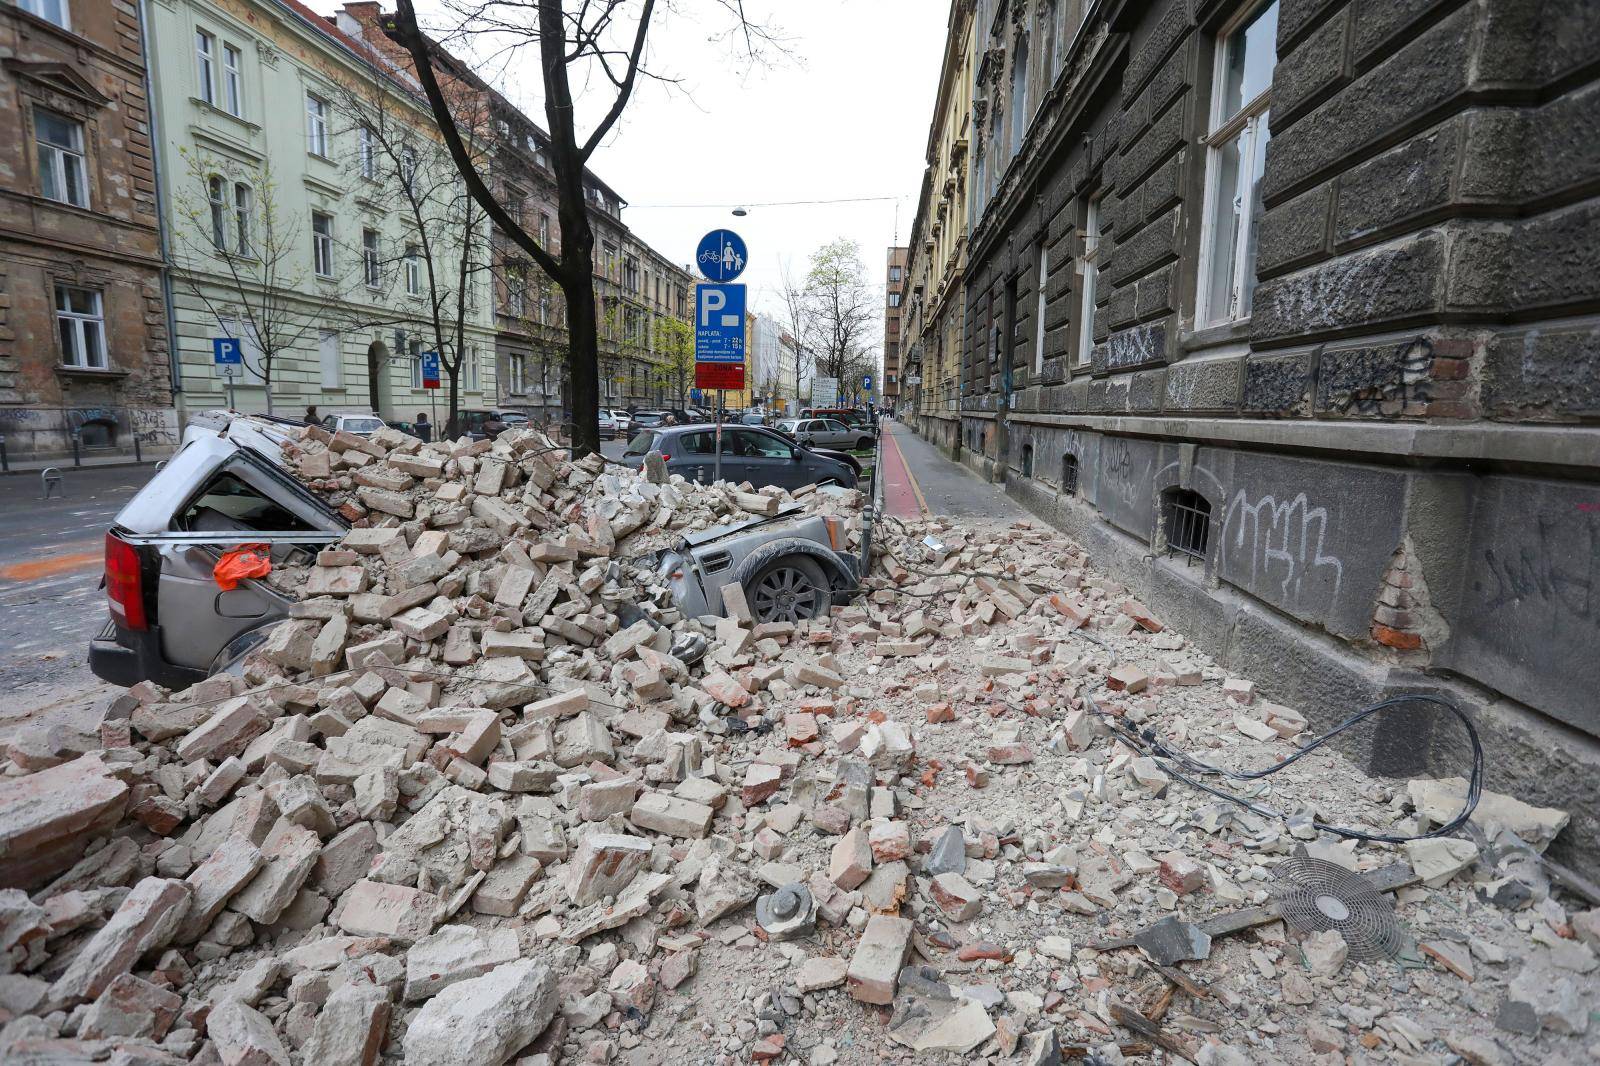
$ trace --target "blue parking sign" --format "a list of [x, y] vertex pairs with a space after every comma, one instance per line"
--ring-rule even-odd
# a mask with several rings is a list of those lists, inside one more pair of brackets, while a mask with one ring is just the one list
[[436, 389], [440, 387], [440, 364], [438, 352], [434, 351], [421, 352], [421, 361], [422, 381], [424, 389]]
[[742, 284], [702, 284], [696, 285], [695, 357], [697, 362], [743, 363], [745, 355], [745, 332], [746, 286]]
[[242, 342], [239, 338], [229, 337], [217, 337], [212, 339], [214, 363], [220, 366], [241, 366], [243, 361], [243, 353]]

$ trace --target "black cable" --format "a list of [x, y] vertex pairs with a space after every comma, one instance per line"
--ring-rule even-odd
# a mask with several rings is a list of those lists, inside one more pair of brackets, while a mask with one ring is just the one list
[[1462, 810], [1450, 821], [1427, 833], [1405, 836], [1364, 832], [1312, 819], [1315, 828], [1351, 839], [1393, 844], [1452, 835], [1469, 820], [1481, 798], [1484, 756], [1479, 734], [1470, 718], [1450, 701], [1428, 694], [1413, 694], [1389, 698], [1353, 714], [1329, 732], [1308, 743], [1274, 765], [1258, 770], [1235, 771], [1202, 763], [1163, 740], [1150, 728], [1134, 731], [1122, 719], [1100, 709], [1088, 693], [1083, 694], [1086, 707], [1108, 724], [1109, 730], [1132, 749], [1162, 762], [1163, 769], [1176, 779], [1193, 788], [1229, 801], [1263, 817], [1285, 821], [1283, 814], [1192, 778], [1170, 764], [1180, 764], [1195, 775], [1214, 775], [1242, 781], [1256, 780], [1275, 774], [1375, 714], [1414, 702], [1430, 703], [1447, 709], [1462, 722], [1470, 742], [1472, 767]]

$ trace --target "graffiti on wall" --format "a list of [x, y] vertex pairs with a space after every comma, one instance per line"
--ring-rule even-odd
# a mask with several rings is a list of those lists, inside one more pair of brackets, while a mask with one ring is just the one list
[[1231, 560], [1235, 567], [1248, 571], [1250, 583], [1277, 582], [1285, 602], [1298, 603], [1308, 578], [1319, 584], [1331, 580], [1329, 603], [1337, 599], [1342, 585], [1344, 565], [1341, 559], [1325, 550], [1330, 519], [1326, 507], [1313, 506], [1304, 491], [1283, 502], [1268, 494], [1252, 501], [1244, 489], [1235, 494], [1223, 514], [1219, 566]]
[[1149, 488], [1150, 480], [1150, 463], [1147, 456], [1142, 463], [1129, 441], [1116, 438], [1108, 438], [1103, 441], [1100, 451], [1101, 487], [1125, 507], [1132, 507]]
[[1529, 604], [1545, 612], [1553, 626], [1563, 615], [1588, 627], [1600, 629], [1600, 513], [1581, 504], [1572, 514], [1538, 514], [1513, 549], [1488, 547], [1482, 553], [1483, 570], [1473, 583], [1486, 610], [1496, 612]]

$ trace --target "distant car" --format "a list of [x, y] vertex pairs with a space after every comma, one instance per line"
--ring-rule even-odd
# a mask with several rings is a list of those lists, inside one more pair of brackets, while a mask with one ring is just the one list
[[766, 418], [760, 411], [746, 411], [738, 417], [737, 421], [741, 424], [746, 425], [765, 425], [767, 422]]
[[802, 408], [797, 417], [806, 418], [830, 418], [835, 419], [855, 428], [862, 429], [876, 436], [877, 432], [876, 420], [867, 413], [853, 408]]
[[599, 409], [598, 414], [598, 430], [600, 439], [608, 441], [617, 439], [618, 429], [616, 420], [612, 412], [607, 409]]
[[370, 436], [385, 427], [386, 423], [376, 414], [335, 413], [323, 417], [320, 424], [331, 433], [345, 432], [364, 437]]
[[781, 421], [774, 427], [808, 447], [824, 447], [863, 450], [869, 449], [874, 445], [871, 435], [862, 429], [850, 426], [839, 420], [828, 418], [800, 418]]
[[[725, 425], [722, 430], [721, 479], [732, 483], [749, 482], [756, 487], [775, 486], [792, 490], [812, 483], [855, 488], [859, 470], [843, 458], [822, 454], [764, 427]], [[653, 452], [662, 455], [669, 473], [679, 474], [691, 481], [710, 483], [717, 476], [716, 425], [702, 423], [694, 426], [646, 428], [638, 430], [628, 444], [622, 462], [633, 467], [642, 466], [647, 455]]]
[[652, 409], [641, 409], [634, 412], [632, 417], [634, 428], [651, 428], [661, 426], [670, 413], [664, 410]]
[[457, 413], [455, 436], [466, 436], [474, 441], [494, 437], [508, 428], [529, 424], [530, 420], [524, 413], [497, 409], [461, 409]]
[[630, 436], [634, 427], [632, 417], [625, 409], [611, 409], [610, 413], [615, 421], [618, 433], [625, 437]]

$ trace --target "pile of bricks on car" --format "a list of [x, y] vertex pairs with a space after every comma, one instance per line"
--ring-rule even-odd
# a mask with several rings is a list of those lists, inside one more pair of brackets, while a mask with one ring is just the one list
[[[1485, 791], [1467, 838], [1356, 846], [1317, 828], [1316, 815], [1395, 833], [1418, 833], [1449, 820], [1467, 785], [1447, 778], [1383, 788], [1328, 752], [1270, 780], [1281, 823], [1180, 786], [1160, 763], [1114, 737], [1097, 710], [1237, 766], [1274, 762], [1307, 736], [1307, 718], [1219, 668], [1055, 533], [1028, 524], [966, 531], [941, 522], [883, 524], [864, 594], [809, 623], [756, 624], [737, 591], [724, 598], [725, 617], [683, 618], [641, 554], [688, 530], [798, 504], [858, 523], [859, 496], [657, 482], [593, 458], [571, 463], [537, 433], [516, 431], [491, 442], [425, 445], [397, 434], [328, 438], [312, 429], [289, 461], [356, 526], [311, 567], [282, 567], [270, 577], [298, 601], [238, 676], [218, 675], [176, 694], [142, 684], [108, 705], [99, 737], [42, 727], [14, 740], [0, 794], [0, 907], [0, 1060], [34, 1063], [417, 1064], [669, 1063], [971, 1061], [1051, 1066], [1070, 1058], [1339, 1063], [1371, 1053], [1410, 1063], [1550, 1061], [1580, 1045], [1596, 985], [1600, 910], [1567, 910], [1537, 856], [1567, 825], [1567, 814]], [[1363, 874], [1401, 864], [1400, 901], [1418, 936], [1401, 988], [1393, 962], [1359, 962], [1336, 930], [1305, 934], [1271, 918], [1212, 944], [1204, 923], [1269, 901], [1273, 869], [1303, 853]]]

